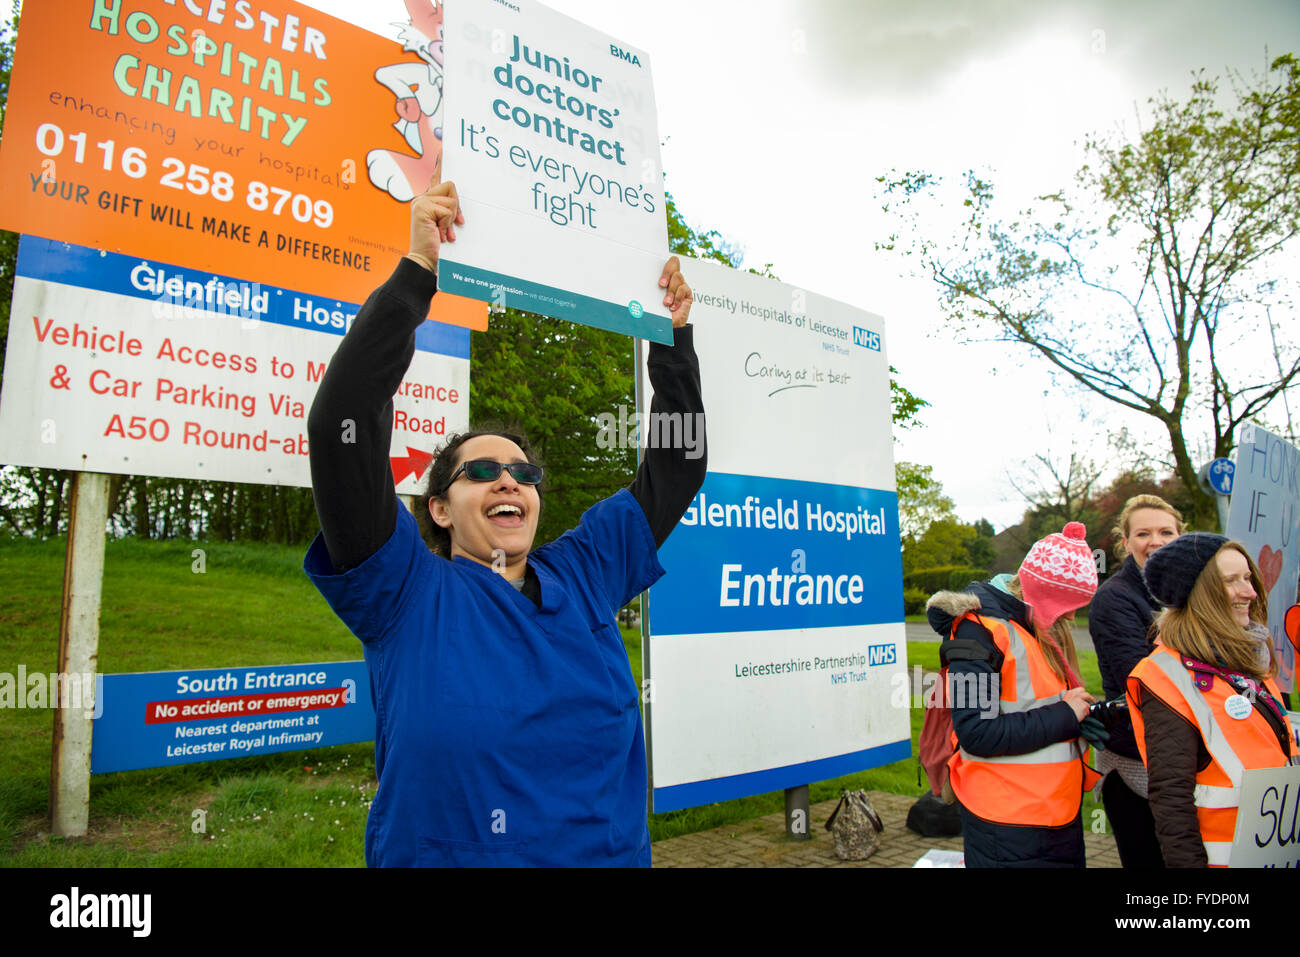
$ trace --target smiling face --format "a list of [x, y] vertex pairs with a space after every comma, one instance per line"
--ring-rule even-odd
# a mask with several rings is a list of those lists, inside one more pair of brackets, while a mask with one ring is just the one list
[[1127, 533], [1123, 539], [1124, 547], [1133, 557], [1138, 567], [1143, 569], [1148, 558], [1158, 549], [1178, 537], [1179, 533], [1176, 519], [1167, 512], [1154, 508], [1138, 508], [1133, 511], [1129, 517]]
[[[451, 540], [450, 557], [462, 556], [488, 566], [496, 565], [509, 579], [522, 577], [526, 567], [526, 559], [536, 533], [540, 504], [536, 486], [520, 483], [505, 468], [495, 480], [484, 482], [471, 481], [462, 471], [441, 496], [430, 499], [429, 509], [433, 522], [449, 531]], [[529, 461], [522, 449], [514, 442], [502, 436], [482, 435], [467, 440], [456, 449], [456, 468], [472, 459], [488, 459], [507, 464]]]
[[1237, 624], [1245, 628], [1251, 624], [1250, 607], [1257, 594], [1253, 586], [1251, 571], [1246, 557], [1234, 548], [1224, 548], [1216, 554], [1215, 562], [1224, 583], [1233, 619]]

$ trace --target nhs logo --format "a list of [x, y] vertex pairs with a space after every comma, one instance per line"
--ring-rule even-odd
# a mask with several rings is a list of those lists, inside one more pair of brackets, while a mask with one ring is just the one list
[[880, 351], [881, 347], [880, 337], [878, 333], [860, 327], [854, 326], [854, 344], [875, 351]]
[[896, 663], [897, 646], [893, 644], [876, 644], [867, 646], [868, 658], [868, 666], [876, 666]]

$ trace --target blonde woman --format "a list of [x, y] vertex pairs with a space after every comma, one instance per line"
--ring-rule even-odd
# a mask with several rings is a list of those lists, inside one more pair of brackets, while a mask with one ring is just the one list
[[1281, 698], [1267, 628], [1267, 605], [1260, 572], [1242, 546], [1219, 535], [1192, 532], [1159, 549], [1148, 561], [1143, 572], [1150, 592], [1166, 607], [1157, 623], [1159, 637], [1156, 649], [1136, 666], [1128, 680], [1128, 695], [1137, 744], [1147, 766], [1150, 804], [1165, 864], [1170, 867], [1228, 866], [1243, 771], [1300, 763]]
[[[1112, 534], [1119, 538], [1115, 551], [1124, 564], [1101, 585], [1090, 607], [1089, 625], [1107, 700], [1124, 696], [1127, 677], [1137, 663], [1153, 651], [1154, 621], [1161, 607], [1147, 589], [1142, 572], [1149, 558], [1160, 548], [1177, 539], [1186, 530], [1180, 512], [1163, 499], [1154, 495], [1137, 495], [1126, 501]], [[1105, 777], [1101, 793], [1110, 830], [1114, 836], [1124, 868], [1160, 868], [1164, 865], [1147, 796], [1146, 771], [1138, 751], [1129, 717], [1123, 712], [1113, 712], [1107, 749], [1098, 755], [1097, 768]]]

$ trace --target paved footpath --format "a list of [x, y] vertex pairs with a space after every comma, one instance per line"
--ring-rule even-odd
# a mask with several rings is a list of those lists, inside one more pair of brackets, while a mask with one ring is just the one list
[[[867, 861], [841, 861], [835, 856], [833, 838], [823, 825], [836, 806], [836, 799], [811, 806], [811, 840], [794, 842], [785, 835], [784, 813], [775, 813], [764, 817], [655, 843], [652, 852], [654, 867], [835, 867], [910, 868], [929, 848], [962, 851], [962, 838], [924, 838], [905, 827], [907, 811], [917, 798], [871, 790], [868, 794], [884, 825], [879, 849]], [[1088, 867], [1117, 868], [1121, 865], [1112, 835], [1091, 833], [1084, 827]]]

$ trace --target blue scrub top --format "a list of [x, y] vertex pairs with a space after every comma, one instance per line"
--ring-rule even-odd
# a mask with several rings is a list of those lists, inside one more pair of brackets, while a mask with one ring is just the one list
[[664, 574], [642, 506], [624, 489], [585, 512], [578, 527], [528, 555], [540, 583], [540, 609], [494, 570], [461, 556], [449, 562], [427, 550], [413, 516], [401, 508], [393, 535], [365, 564], [336, 575], [320, 535], [310, 546], [303, 567], [335, 612], [363, 643], [376, 713], [375, 761], [379, 784], [368, 817], [364, 850], [368, 866], [650, 866], [645, 753], [638, 694], [615, 618], [616, 611]]

